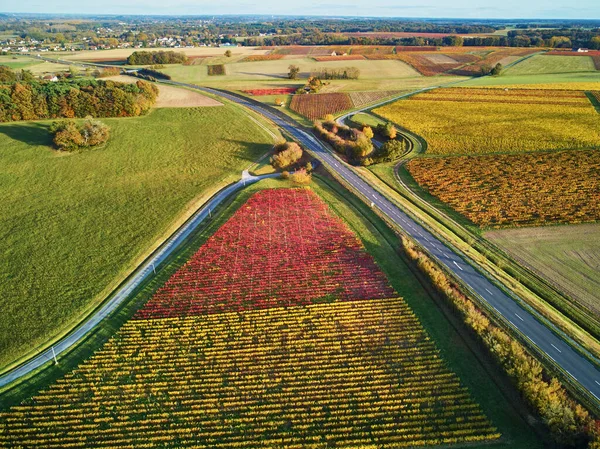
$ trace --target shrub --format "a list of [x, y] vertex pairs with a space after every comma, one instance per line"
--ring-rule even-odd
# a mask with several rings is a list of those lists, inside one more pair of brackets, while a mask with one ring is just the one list
[[289, 180], [296, 184], [309, 184], [311, 180], [311, 174], [304, 168], [300, 168], [294, 172], [289, 175]]
[[275, 154], [271, 158], [271, 164], [276, 169], [285, 169], [290, 167], [296, 163], [302, 158], [303, 152], [302, 148], [296, 142], [284, 142], [274, 146]]
[[225, 75], [225, 66], [222, 64], [214, 64], [212, 65], [208, 65], [207, 68], [207, 72], [208, 76], [218, 76]]
[[64, 151], [73, 151], [82, 148], [96, 146], [101, 144], [107, 141], [109, 137], [109, 128], [101, 122], [88, 117], [84, 123], [79, 127], [74, 121], [65, 120], [53, 122], [50, 127], [50, 131], [54, 136], [53, 141], [57, 148]]
[[377, 133], [389, 139], [395, 139], [397, 135], [397, 131], [394, 125], [390, 122], [386, 122], [385, 124], [378, 124], [376, 128]]
[[399, 159], [403, 155], [406, 150], [406, 143], [404, 140], [398, 141], [400, 140], [389, 140], [382, 145], [376, 152], [374, 158], [374, 162], [390, 162]]
[[120, 73], [120, 69], [113, 67], [107, 67], [97, 72], [98, 73], [94, 76], [101, 78], [107, 77], [118, 76]]

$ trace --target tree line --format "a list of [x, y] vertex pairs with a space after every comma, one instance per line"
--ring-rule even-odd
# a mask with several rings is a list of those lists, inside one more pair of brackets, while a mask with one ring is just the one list
[[54, 82], [46, 82], [34, 80], [27, 82], [19, 81], [8, 84], [0, 84], [0, 121], [29, 120], [47, 119], [51, 118], [116, 117], [138, 116], [147, 112], [155, 103], [159, 90], [152, 84], [141, 80], [133, 84], [127, 84], [101, 80], [87, 80], [69, 80]]
[[127, 63], [130, 65], [144, 65], [167, 64], [175, 64], [187, 62], [188, 58], [184, 53], [171, 51], [134, 51], [127, 59]]
[[325, 68], [313, 69], [311, 72], [311, 77], [323, 80], [348, 79], [358, 79], [360, 75], [360, 70], [355, 67], [329, 68], [323, 67]]
[[600, 429], [589, 412], [572, 398], [558, 380], [547, 373], [539, 361], [530, 355], [527, 349], [506, 332], [488, 319], [470, 298], [465, 295], [460, 289], [432, 260], [411, 241], [402, 236], [402, 244], [404, 251], [430, 279], [439, 292], [448, 299], [461, 316], [464, 321], [474, 332], [511, 379], [525, 400], [541, 419], [548, 429], [553, 440], [560, 447], [600, 449]]

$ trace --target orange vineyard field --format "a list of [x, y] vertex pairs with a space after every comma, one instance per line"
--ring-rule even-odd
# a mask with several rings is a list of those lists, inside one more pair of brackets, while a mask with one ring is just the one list
[[[0, 414], [0, 447], [85, 448], [110, 447], [280, 448], [371, 447], [387, 448], [486, 441], [500, 436], [453, 372], [446, 367], [435, 346], [403, 299], [399, 299], [378, 267], [348, 228], [310, 190], [265, 190], [253, 195], [181, 270], [115, 336], [88, 360], [27, 402]], [[277, 285], [276, 291], [248, 295], [249, 301], [223, 302], [223, 298], [237, 298], [242, 293], [236, 286], [262, 285], [266, 281]], [[316, 272], [324, 273], [328, 286], [301, 290]], [[360, 270], [353, 281], [359, 287], [344, 293], [346, 269]], [[228, 257], [216, 274], [200, 259]], [[236, 262], [239, 250], [257, 252], [248, 263]], [[214, 299], [202, 281], [208, 276], [214, 293], [223, 297]], [[279, 230], [267, 240], [274, 246], [265, 246], [265, 229]], [[245, 273], [239, 284], [229, 287], [236, 273]], [[324, 241], [314, 238], [329, 229]], [[188, 307], [176, 307], [179, 296]], [[335, 294], [323, 296], [322, 288]]]
[[554, 223], [580, 223], [600, 220], [600, 150], [582, 150], [545, 153], [533, 153], [513, 155], [495, 155], [472, 157], [426, 158], [415, 159], [408, 163], [409, 172], [421, 186], [481, 227], [536, 225]]

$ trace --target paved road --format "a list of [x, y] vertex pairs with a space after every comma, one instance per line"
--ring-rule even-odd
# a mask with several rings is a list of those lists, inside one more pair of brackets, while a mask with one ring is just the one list
[[[579, 385], [590, 394], [590, 399], [600, 406], [600, 371], [567, 343], [534, 317], [534, 313], [527, 310], [497, 287], [489, 280], [478, 272], [461, 257], [416, 222], [356, 174], [354, 170], [336, 158], [313, 136], [299, 127], [280, 112], [273, 108], [240, 96], [212, 89], [202, 88], [203, 90], [226, 98], [253, 110], [270, 119], [300, 142], [317, 158], [351, 185], [370, 204], [377, 208], [393, 222], [423, 246], [447, 268], [463, 281], [493, 308], [496, 312], [507, 320], [527, 338], [572, 377], [574, 383]], [[188, 83], [187, 87], [199, 88]]]
[[249, 184], [256, 182], [261, 179], [277, 176], [276, 174], [259, 176], [253, 176], [244, 171], [241, 180], [221, 190], [202, 207], [148, 259], [120, 289], [103, 306], [78, 328], [57, 343], [53, 347], [48, 349], [0, 377], [0, 388], [28, 374], [53, 359], [53, 351], [58, 356], [75, 344], [127, 299], [128, 295], [153, 273], [158, 266], [196, 229], [198, 225], [210, 215], [212, 210], [231, 194]]

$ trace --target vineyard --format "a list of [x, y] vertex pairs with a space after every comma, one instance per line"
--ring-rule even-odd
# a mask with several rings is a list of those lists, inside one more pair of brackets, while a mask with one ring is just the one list
[[456, 154], [474, 154], [500, 152], [517, 152], [541, 150], [593, 148], [600, 146], [600, 124], [596, 110], [583, 92], [558, 90], [449, 88], [429, 91], [376, 109], [376, 113], [422, 136], [428, 143], [428, 153], [445, 155]]
[[598, 200], [600, 189], [600, 150], [582, 150], [545, 153], [532, 153], [513, 155], [495, 155], [443, 158], [421, 158], [412, 160], [408, 165], [408, 169], [417, 182], [435, 196], [475, 223], [483, 227], [538, 225], [552, 223], [580, 223], [600, 220], [600, 204]]
[[363, 250], [360, 243], [341, 221], [332, 217], [326, 205], [308, 190], [280, 190], [265, 190], [255, 195], [225, 224], [198, 251], [154, 296], [137, 314], [137, 318], [169, 317], [308, 304], [313, 301], [330, 298], [349, 300], [365, 298], [383, 298], [395, 295], [382, 272], [378, 270], [371, 256]]
[[10, 413], [0, 415], [0, 445], [53, 448], [138, 447], [202, 447], [210, 448], [303, 447], [353, 447], [372, 445], [388, 448], [488, 440], [500, 437], [453, 373], [446, 369], [435, 348], [401, 298], [358, 302], [325, 304], [171, 319], [133, 320], [88, 361], [27, 404], [13, 408]]
[[243, 92], [254, 96], [275, 95], [287, 95], [294, 94], [298, 88], [291, 87], [287, 88], [275, 88], [253, 89], [243, 90]]
[[[403, 299], [399, 299], [355, 236], [311, 191], [280, 189], [257, 192], [119, 332], [87, 361], [27, 402], [0, 414], [0, 447], [88, 448], [103, 447], [203, 447], [207, 448], [306, 447], [377, 447], [386, 448], [487, 441], [500, 437], [455, 374], [446, 367], [435, 346]], [[328, 285], [310, 285], [316, 272]], [[178, 307], [179, 301], [204, 307]], [[265, 290], [239, 291], [254, 286]], [[335, 291], [322, 302], [318, 297]], [[241, 293], [248, 301], [236, 301]]]
[[294, 95], [289, 108], [313, 121], [323, 119], [326, 114], [336, 114], [351, 109], [360, 107], [400, 94], [400, 91], [374, 91], [362, 92], [358, 91], [349, 93], [334, 93], [318, 94]]
[[266, 61], [283, 59], [285, 55], [279, 54], [266, 54], [264, 55], [253, 55], [247, 56], [241, 60], [239, 61], [242, 62], [253, 62]]
[[313, 59], [318, 62], [336, 61], [357, 60], [363, 60], [366, 58], [362, 55], [358, 54], [357, 55], [353, 55], [325, 56], [313, 56]]
[[399, 95], [402, 91], [376, 91], [362, 92], [358, 91], [356, 92], [350, 92], [349, 95], [353, 105], [356, 108], [371, 104], [383, 99]]
[[330, 93], [326, 94], [318, 94], [294, 95], [290, 104], [290, 109], [303, 115], [312, 121], [322, 119], [326, 114], [335, 114], [347, 110], [352, 109], [353, 105], [350, 96], [345, 93]]

